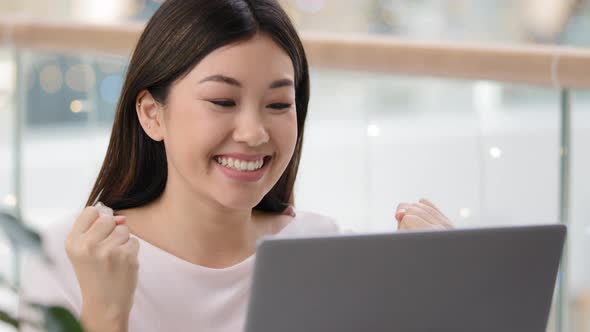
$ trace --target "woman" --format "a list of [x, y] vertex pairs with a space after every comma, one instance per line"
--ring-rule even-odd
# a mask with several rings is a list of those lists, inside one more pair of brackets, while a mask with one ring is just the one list
[[[180, 331], [191, 329], [206, 331], [239, 331], [243, 326], [256, 241], [266, 236], [317, 235], [335, 234], [339, 231], [331, 219], [310, 213], [295, 213], [291, 205], [293, 189], [300, 157], [309, 96], [308, 65], [302, 45], [288, 17], [274, 0], [169, 0], [163, 4], [150, 20], [139, 40], [130, 62], [118, 105], [107, 155], [84, 210], [66, 232], [54, 232], [47, 236], [47, 248], [57, 263], [52, 267], [33, 265], [27, 275], [49, 275], [52, 289], [46, 292], [33, 289], [28, 294], [65, 305], [78, 314], [88, 331]], [[450, 228], [448, 220], [427, 200], [411, 204], [400, 204], [396, 216], [400, 229]]]

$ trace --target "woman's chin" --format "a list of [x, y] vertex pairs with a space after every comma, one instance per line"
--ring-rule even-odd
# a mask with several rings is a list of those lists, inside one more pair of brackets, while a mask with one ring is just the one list
[[262, 197], [254, 199], [251, 197], [246, 198], [242, 197], [240, 198], [230, 199], [230, 197], [224, 197], [219, 203], [229, 209], [234, 210], [250, 210], [254, 208], [262, 199]]

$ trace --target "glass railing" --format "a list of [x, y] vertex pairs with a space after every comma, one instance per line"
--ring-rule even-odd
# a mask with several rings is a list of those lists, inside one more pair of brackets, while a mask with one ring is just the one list
[[[588, 331], [590, 276], [589, 252], [590, 222], [590, 155], [586, 151], [590, 136], [590, 95], [586, 90], [590, 85], [590, 51], [579, 49], [498, 46], [416, 42], [382, 37], [346, 37], [306, 33], [304, 38], [312, 67], [312, 92], [302, 161], [295, 196], [298, 209], [315, 211], [335, 217], [342, 227], [368, 231], [392, 230], [395, 226], [393, 215], [396, 203], [426, 196], [437, 202], [458, 227], [562, 222], [569, 225], [568, 248], [558, 286], [548, 331]], [[140, 25], [93, 26], [0, 20], [0, 34], [5, 37], [0, 49], [0, 75], [12, 78], [0, 84], [0, 202], [35, 227], [45, 227], [57, 220], [70, 217], [82, 209], [106, 151], [116, 103], [132, 41], [142, 29]], [[0, 242], [0, 268], [9, 270], [9, 248]]]

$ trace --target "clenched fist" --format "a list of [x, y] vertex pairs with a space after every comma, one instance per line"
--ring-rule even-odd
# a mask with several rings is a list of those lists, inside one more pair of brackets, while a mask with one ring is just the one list
[[130, 312], [133, 304], [133, 297], [137, 283], [139, 242], [136, 238], [132, 238], [126, 225], [124, 216], [113, 216], [112, 211], [102, 212], [96, 207], [86, 207], [75, 222], [65, 242], [65, 248], [78, 280], [82, 295], [82, 307], [81, 320], [86, 329], [90, 331], [126, 331]]
[[396, 210], [396, 214], [395, 216], [398, 222], [398, 230], [437, 230], [452, 229], [453, 226], [449, 219], [431, 202], [424, 198], [415, 203], [401, 203]]

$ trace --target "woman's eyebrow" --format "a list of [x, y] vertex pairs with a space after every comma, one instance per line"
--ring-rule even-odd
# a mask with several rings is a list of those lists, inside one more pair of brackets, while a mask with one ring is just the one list
[[[237, 80], [231, 77], [223, 75], [215, 74], [217, 75], [212, 75], [205, 78], [199, 81], [199, 84], [206, 82], [218, 82], [227, 84], [232, 85], [238, 87], [242, 87], [242, 84]], [[275, 81], [270, 84], [269, 88], [272, 89], [284, 87], [289, 86], [294, 86], [293, 80], [289, 79], [281, 79]]]
[[274, 81], [274, 82], [270, 84], [269, 88], [272, 89], [283, 87], [295, 86], [292, 80], [290, 79], [282, 79], [280, 80]]

